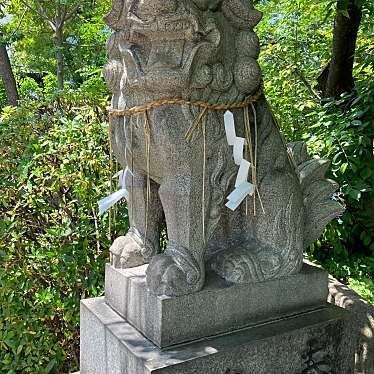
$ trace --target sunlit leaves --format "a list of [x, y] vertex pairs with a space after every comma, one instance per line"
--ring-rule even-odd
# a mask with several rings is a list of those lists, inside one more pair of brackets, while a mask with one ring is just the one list
[[[270, 101], [284, 133], [288, 141], [301, 140], [307, 141], [310, 153], [315, 157], [319, 156], [329, 158], [332, 162], [329, 176], [340, 184], [340, 198], [345, 203], [347, 208], [343, 216], [328, 226], [321, 239], [314, 244], [314, 259], [321, 259], [326, 267], [338, 277], [347, 282], [349, 270], [355, 277], [363, 274], [369, 278], [374, 272], [373, 262], [368, 263], [364, 273], [352, 269], [354, 263], [349, 263], [344, 273], [338, 270], [346, 263], [348, 254], [357, 252], [364, 256], [374, 254], [374, 221], [372, 214], [374, 207], [373, 187], [374, 183], [373, 156], [374, 108], [374, 47], [372, 13], [373, 1], [362, 1], [363, 15], [358, 37], [355, 55], [354, 76], [356, 80], [356, 91], [351, 95], [344, 94], [341, 98], [322, 103], [313, 92], [318, 92], [317, 78], [330, 58], [331, 53], [333, 22], [337, 5], [336, 1], [329, 1], [314, 2], [299, 0], [294, 2], [280, 1], [260, 1], [260, 7], [264, 14], [264, 19], [256, 28], [263, 46], [260, 61], [263, 71], [267, 97]], [[339, 1], [338, 11], [342, 12], [346, 11], [347, 2]], [[364, 284], [372, 288], [372, 281]]]
[[[110, 9], [110, 0], [100, 0], [93, 3], [88, 0], [79, 1], [81, 7], [75, 16], [69, 19], [64, 26], [63, 33], [64, 42], [63, 51], [65, 62], [65, 73], [67, 83], [74, 86], [84, 80], [81, 73], [84, 69], [92, 69], [103, 66], [105, 59], [105, 42], [109, 31], [101, 17]], [[42, 77], [48, 72], [55, 74], [56, 70], [55, 52], [56, 54], [55, 38], [53, 31], [39, 15], [27, 8], [18, 0], [9, 0], [9, 5], [7, 9], [13, 16], [12, 22], [8, 25], [4, 35], [12, 51], [12, 61], [19, 80], [29, 73], [38, 77]], [[42, 1], [43, 8], [52, 19], [56, 17], [57, 6], [62, 6], [66, 3], [71, 8], [79, 2], [77, 0], [58, 2]], [[35, 7], [35, 0], [27, 0], [31, 7]]]
[[260, 61], [263, 71], [267, 96], [281, 122], [282, 129], [288, 140], [296, 140], [300, 138], [308, 126], [313, 124], [315, 117], [307, 116], [319, 101], [316, 86], [316, 78], [328, 60], [331, 43], [332, 19], [324, 20], [325, 14], [325, 4], [299, 0], [294, 2], [278, 1], [272, 1], [262, 2], [262, 9], [264, 13], [264, 18], [257, 28], [262, 43], [262, 52], [260, 56]]
[[[18, 109], [5, 109], [0, 124], [0, 186], [2, 193], [0, 204], [0, 259], [4, 270], [0, 272], [0, 366], [5, 373], [27, 373], [66, 372], [78, 370], [77, 361], [79, 349], [79, 299], [100, 296], [103, 291], [103, 269], [108, 256], [108, 224], [107, 215], [100, 218], [97, 214], [96, 201], [107, 194], [109, 176], [107, 138], [108, 125], [105, 121], [105, 96], [97, 95], [94, 101], [80, 89], [60, 95], [43, 92], [43, 100], [26, 102]], [[127, 213], [124, 207], [118, 213], [117, 225], [112, 228], [122, 235], [127, 227]]]

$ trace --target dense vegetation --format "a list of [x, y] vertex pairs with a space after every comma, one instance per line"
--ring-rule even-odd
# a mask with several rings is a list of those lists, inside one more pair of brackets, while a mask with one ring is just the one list
[[[275, 112], [280, 120], [283, 133], [288, 141], [302, 140], [307, 141], [309, 153], [331, 159], [330, 178], [339, 182], [340, 190], [335, 196], [346, 208], [345, 213], [329, 225], [323, 235], [308, 251], [310, 258], [323, 266], [339, 279], [347, 283], [368, 300], [374, 302], [374, 163], [373, 150], [374, 128], [374, 80], [373, 76], [374, 58], [373, 23], [371, 16], [373, 3], [362, 4], [362, 18], [356, 45], [353, 72], [355, 83], [350, 92], [344, 92], [334, 97], [320, 98], [324, 95], [320, 77], [331, 58], [332, 32], [336, 18], [332, 2], [323, 2], [296, 1], [291, 3], [281, 2], [261, 2], [265, 18], [257, 30], [264, 46], [260, 57], [265, 79], [266, 92]], [[337, 8], [343, 13], [347, 11], [346, 2], [337, 2]]]
[[[6, 48], [14, 75], [16, 92], [11, 92], [4, 79], [0, 86], [0, 263], [0, 367], [4, 373], [70, 373], [78, 368], [79, 346], [79, 302], [80, 298], [100, 296], [103, 291], [103, 272], [111, 237], [124, 233], [128, 225], [126, 207], [121, 205], [110, 220], [108, 214], [98, 216], [96, 201], [108, 193], [110, 177], [105, 106], [109, 96], [101, 76], [101, 70], [105, 60], [105, 41], [110, 32], [101, 20], [110, 5], [108, 0], [51, 2], [32, 0], [9, 0], [0, 6], [0, 45]], [[330, 174], [341, 186], [335, 197], [347, 207], [345, 213], [329, 225], [321, 238], [308, 249], [309, 256], [370, 301], [374, 303], [374, 239], [373, 150], [374, 126], [373, 29], [371, 2], [355, 1], [362, 13], [355, 51], [353, 70], [354, 83], [347, 92], [332, 96], [324, 95], [323, 80], [317, 78], [332, 56], [334, 20], [337, 16], [350, 17], [352, 1], [258, 1], [258, 7], [265, 12], [264, 21], [256, 28], [262, 42], [261, 64], [263, 68], [266, 92], [276, 114], [281, 120], [282, 131], [288, 141], [307, 140], [312, 154], [332, 159]], [[55, 34], [60, 23], [61, 35]], [[70, 17], [60, 22], [64, 14]]]

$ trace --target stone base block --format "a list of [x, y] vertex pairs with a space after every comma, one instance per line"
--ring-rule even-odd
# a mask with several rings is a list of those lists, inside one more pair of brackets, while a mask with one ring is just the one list
[[326, 306], [310, 311], [243, 329], [237, 331], [163, 349], [159, 348], [147, 339], [104, 302], [104, 298], [99, 298], [81, 301], [81, 363], [80, 374], [245, 374], [305, 374], [316, 373], [339, 374], [354, 374], [354, 348], [357, 340], [350, 323], [350, 314], [344, 310], [334, 306]]
[[248, 285], [230, 284], [213, 273], [208, 273], [206, 283], [203, 289], [196, 293], [175, 298], [163, 296], [159, 297], [152, 295], [147, 288], [145, 277], [146, 265], [129, 269], [116, 269], [108, 264], [106, 268], [105, 287], [106, 302], [118, 313], [156, 345], [163, 348], [172, 345], [239, 329], [247, 326], [314, 309], [326, 303], [328, 292], [328, 274], [324, 270], [305, 264], [300, 273], [279, 279]]

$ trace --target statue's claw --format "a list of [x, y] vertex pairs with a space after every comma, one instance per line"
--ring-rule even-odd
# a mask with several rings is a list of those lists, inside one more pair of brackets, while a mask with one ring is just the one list
[[144, 240], [140, 234], [135, 228], [131, 228], [125, 236], [121, 236], [115, 239], [110, 249], [110, 261], [112, 266], [116, 268], [129, 268], [139, 266], [148, 263], [150, 259], [157, 251], [148, 239], [144, 244]]
[[182, 247], [178, 247], [170, 243], [169, 244], [164, 254], [153, 257], [147, 269], [147, 283], [150, 290], [154, 295], [178, 296], [199, 291], [203, 287], [204, 281], [204, 264], [199, 264], [188, 250]]

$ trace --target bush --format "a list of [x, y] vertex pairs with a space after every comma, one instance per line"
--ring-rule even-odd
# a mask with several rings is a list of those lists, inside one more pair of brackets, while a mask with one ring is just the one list
[[309, 129], [310, 133], [305, 135], [314, 145], [314, 151], [322, 156], [331, 159], [330, 177], [338, 182], [340, 186], [340, 193], [339, 198], [346, 207], [344, 214], [329, 226], [317, 246], [324, 247], [331, 247], [336, 254], [360, 252], [369, 256], [374, 254], [374, 216], [373, 212], [374, 206], [374, 157], [372, 149], [374, 134], [373, 120], [374, 116], [374, 79], [370, 78], [360, 84], [355, 92], [342, 95], [341, 100], [331, 100], [322, 107], [318, 114], [319, 121]]
[[374, 303], [374, 235], [374, 157], [372, 149], [374, 134], [373, 120], [374, 116], [374, 78], [368, 78], [358, 84], [355, 91], [350, 94], [345, 94], [338, 100], [330, 100], [316, 112], [309, 114], [319, 116], [316, 124], [310, 127], [309, 133], [304, 136], [313, 146], [314, 152], [331, 160], [330, 177], [339, 183], [340, 187], [338, 198], [346, 207], [345, 211], [342, 216], [330, 223], [319, 240], [309, 248], [309, 253], [314, 260], [321, 264], [338, 279], [349, 285], [363, 297]]
[[20, 78], [19, 90], [18, 88], [20, 97], [22, 97], [26, 98], [30, 101], [31, 100], [38, 100], [42, 99], [43, 90], [42, 89], [34, 79], [30, 77], [26, 77], [21, 79]]
[[[53, 99], [49, 96], [40, 102], [29, 102], [16, 109], [7, 107], [2, 114], [0, 125], [0, 186], [2, 193], [0, 204], [0, 259], [4, 270], [0, 274], [0, 365], [3, 373], [65, 373], [78, 369], [79, 345], [79, 302], [81, 298], [100, 296], [103, 292], [103, 279], [104, 265], [108, 258], [109, 235], [107, 214], [102, 217], [98, 216], [96, 202], [108, 193], [108, 181], [111, 173], [108, 160], [107, 137], [108, 125], [105, 121], [104, 102], [99, 100], [88, 102], [85, 97], [79, 97], [79, 89], [73, 98], [69, 92]], [[123, 208], [114, 227], [117, 236], [125, 231], [127, 224], [127, 211]]]
[[370, 299], [373, 292], [374, 266], [371, 260], [374, 250], [374, 198], [372, 190], [374, 183], [372, 144], [374, 135], [373, 106], [374, 87], [373, 70], [373, 58], [374, 44], [371, 36], [372, 24], [370, 16], [372, 11], [365, 2], [355, 53], [354, 76], [356, 83], [355, 91], [336, 100], [321, 102], [317, 78], [331, 57], [332, 33], [335, 12], [326, 13], [326, 4], [322, 2], [279, 2], [258, 2], [259, 9], [264, 11], [264, 20], [255, 28], [263, 45], [259, 60], [264, 76], [266, 95], [281, 125], [283, 133], [288, 142], [303, 140], [307, 142], [309, 152], [316, 156], [329, 158], [332, 163], [329, 177], [339, 182], [340, 188], [336, 196], [346, 207], [345, 213], [327, 227], [322, 236], [308, 251], [311, 259], [317, 262], [364, 297]]
[[0, 80], [0, 112], [2, 108], [5, 107], [7, 100], [5, 91], [4, 86], [2, 80]]

